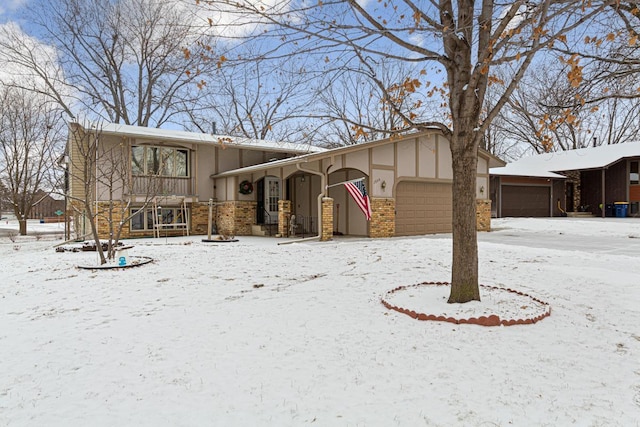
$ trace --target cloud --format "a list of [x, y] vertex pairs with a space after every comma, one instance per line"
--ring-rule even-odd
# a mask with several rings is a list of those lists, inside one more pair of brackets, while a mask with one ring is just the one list
[[[190, 14], [194, 23], [204, 29], [205, 33], [219, 37], [224, 37], [230, 40], [251, 35], [264, 28], [267, 23], [267, 19], [259, 16], [259, 14], [249, 11], [253, 8], [265, 10], [271, 10], [278, 14], [283, 14], [291, 10], [291, 2], [278, 0], [242, 0], [237, 2], [226, 0], [219, 2], [201, 2], [197, 5], [195, 1], [188, 3], [180, 3], [184, 10]], [[295, 15], [289, 15], [287, 19], [295, 19]], [[242, 7], [235, 7], [236, 3]]]
[[10, 22], [5, 24], [0, 24], [0, 82], [9, 85], [14, 85], [38, 92], [51, 92], [50, 87], [46, 84], [44, 79], [48, 80], [50, 85], [54, 86], [62, 98], [69, 102], [71, 93], [65, 81], [63, 72], [59, 62], [58, 52], [55, 47], [46, 44], [35, 38], [28, 35], [16, 23]]
[[27, 4], [28, 0], [3, 0], [0, 6], [0, 16], [8, 14], [14, 12]]

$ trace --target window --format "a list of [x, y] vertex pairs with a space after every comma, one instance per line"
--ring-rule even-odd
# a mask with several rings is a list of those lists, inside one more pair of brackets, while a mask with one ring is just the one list
[[165, 147], [143, 146], [133, 146], [131, 154], [133, 175], [157, 175], [171, 177], [189, 177], [189, 151], [185, 149], [180, 149]]
[[[189, 210], [185, 211], [180, 207], [173, 208], [162, 208], [158, 209], [158, 223], [167, 225], [170, 224], [175, 224], [172, 226], [166, 226], [162, 229], [180, 229], [178, 230], [186, 229], [186, 220], [189, 215]], [[135, 208], [131, 210], [132, 217], [130, 223], [130, 227], [132, 231], [138, 231], [153, 230], [154, 222], [154, 212], [152, 208], [143, 209]], [[185, 212], [187, 217], [185, 219]]]
[[639, 164], [640, 162], [638, 161], [631, 161], [630, 164], [630, 184], [640, 184]]

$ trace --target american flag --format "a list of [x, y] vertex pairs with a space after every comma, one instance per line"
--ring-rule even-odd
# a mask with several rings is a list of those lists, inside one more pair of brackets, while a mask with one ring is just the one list
[[363, 213], [365, 214], [367, 220], [371, 220], [371, 208], [369, 198], [366, 191], [364, 180], [361, 180], [353, 182], [345, 182], [344, 184], [347, 190]]

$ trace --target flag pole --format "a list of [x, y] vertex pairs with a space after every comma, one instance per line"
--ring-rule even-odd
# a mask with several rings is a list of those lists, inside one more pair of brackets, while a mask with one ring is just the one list
[[344, 181], [330, 185], [329, 185], [325, 188], [329, 188], [337, 186], [342, 185], [349, 183], [353, 183], [358, 182], [365, 180], [365, 177], [361, 177], [363, 178], [360, 178]]

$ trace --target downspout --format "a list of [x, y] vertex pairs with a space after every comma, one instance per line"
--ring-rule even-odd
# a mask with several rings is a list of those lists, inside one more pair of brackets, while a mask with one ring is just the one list
[[300, 163], [296, 163], [297, 170], [317, 175], [321, 177], [321, 191], [318, 196], [317, 200], [318, 218], [318, 235], [316, 236], [286, 242], [278, 243], [279, 245], [299, 242], [313, 240], [317, 240], [321, 238], [322, 230], [322, 200], [325, 194], [327, 187], [327, 174], [329, 169], [332, 165], [327, 168], [327, 173], [302, 168]]

